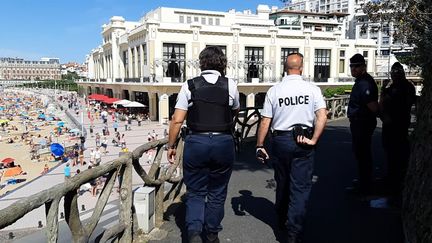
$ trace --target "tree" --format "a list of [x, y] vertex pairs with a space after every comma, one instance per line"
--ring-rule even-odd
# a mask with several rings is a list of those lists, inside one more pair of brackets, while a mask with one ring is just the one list
[[423, 78], [423, 85], [422, 94], [417, 103], [417, 123], [411, 139], [412, 143], [410, 161], [405, 184], [402, 213], [403, 223], [407, 242], [414, 243], [432, 242], [432, 165], [431, 161], [432, 155], [432, 48], [432, 4], [431, 0], [382, 0], [377, 2], [373, 2], [366, 4], [363, 10], [367, 13], [371, 22], [392, 22], [396, 28], [394, 35], [397, 39], [414, 47], [411, 58], [405, 59], [410, 61], [410, 65], [414, 64], [421, 68], [421, 74]]

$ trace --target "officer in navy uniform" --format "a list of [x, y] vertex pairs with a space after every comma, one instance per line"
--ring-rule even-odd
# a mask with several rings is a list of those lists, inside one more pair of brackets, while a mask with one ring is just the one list
[[355, 83], [351, 91], [347, 114], [350, 122], [350, 128], [352, 136], [352, 146], [355, 157], [357, 161], [359, 178], [357, 187], [351, 188], [362, 196], [368, 196], [371, 192], [371, 188], [373, 169], [372, 153], [371, 150], [372, 136], [377, 124], [376, 118], [379, 111], [378, 98], [378, 89], [374, 79], [366, 71], [366, 63], [364, 57], [360, 54], [355, 54], [350, 60], [350, 67], [352, 76], [356, 78]]
[[413, 84], [407, 80], [405, 74], [403, 66], [398, 61], [391, 66], [391, 73], [392, 83], [389, 85], [383, 85], [380, 98], [380, 105], [382, 113], [380, 117], [382, 121], [382, 140], [387, 159], [388, 177], [387, 175], [390, 197], [390, 203], [394, 203], [395, 206], [399, 206], [401, 202], [401, 194], [403, 187], [403, 183], [407, 170], [410, 152], [409, 149], [408, 131], [411, 121], [411, 109], [415, 101], [415, 88]]
[[286, 230], [288, 242], [293, 243], [300, 241], [306, 209], [306, 204], [308, 200], [312, 185], [312, 177], [314, 157], [314, 148], [324, 129], [327, 120], [326, 105], [320, 89], [316, 85], [302, 80], [303, 56], [299, 53], [293, 53], [288, 56], [285, 66], [285, 70], [288, 75], [283, 78], [281, 83], [275, 85], [269, 89], [266, 96], [263, 110], [261, 114], [262, 118], [259, 128], [256, 147], [257, 158], [264, 162], [270, 158], [264, 146], [264, 141], [270, 126], [273, 132], [273, 153], [277, 159], [273, 166], [275, 171], [276, 189], [276, 198], [275, 207], [277, 212], [279, 225], [282, 230]]
[[186, 124], [189, 130], [185, 139], [183, 163], [184, 182], [187, 188], [186, 201], [186, 224], [189, 242], [203, 242], [200, 236], [203, 231], [205, 242], [219, 242], [218, 234], [222, 229], [221, 222], [224, 215], [224, 205], [227, 194], [227, 188], [230, 177], [235, 156], [234, 140], [232, 135], [233, 119], [239, 108], [239, 95], [236, 84], [233, 80], [223, 77], [227, 62], [226, 57], [220, 48], [215, 46], [205, 48], [199, 55], [201, 75], [186, 82], [181, 88], [173, 117], [170, 123], [168, 149], [167, 155], [170, 162], [174, 163], [176, 152], [175, 142], [187, 114]]

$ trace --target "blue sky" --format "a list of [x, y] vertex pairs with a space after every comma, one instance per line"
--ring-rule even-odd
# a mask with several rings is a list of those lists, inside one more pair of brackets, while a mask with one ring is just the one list
[[87, 53], [93, 48], [98, 46], [101, 42], [101, 26], [109, 21], [110, 17], [115, 15], [122, 16], [127, 20], [136, 21], [147, 12], [160, 6], [199, 9], [225, 11], [234, 8], [238, 11], [248, 9], [255, 11], [258, 4], [266, 4], [270, 6], [283, 6], [280, 0], [218, 0], [214, 1], [194, 0], [77, 0], [70, 1], [59, 0], [2, 0], [0, 4], [0, 57], [19, 57], [27, 59], [38, 60], [42, 57], [59, 57], [62, 63], [70, 61], [83, 62]]

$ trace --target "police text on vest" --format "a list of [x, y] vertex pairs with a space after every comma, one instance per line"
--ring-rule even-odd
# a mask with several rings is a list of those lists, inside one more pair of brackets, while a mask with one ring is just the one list
[[283, 103], [286, 106], [291, 106], [303, 104], [309, 104], [309, 95], [300, 95], [302, 96], [298, 96], [281, 98], [278, 99], [279, 103], [280, 108], [281, 107]]

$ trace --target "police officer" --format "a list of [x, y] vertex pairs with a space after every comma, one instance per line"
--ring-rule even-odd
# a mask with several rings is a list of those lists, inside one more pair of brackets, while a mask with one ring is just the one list
[[[285, 65], [285, 70], [288, 75], [283, 78], [281, 83], [275, 85], [269, 89], [266, 96], [256, 144], [257, 158], [263, 161], [270, 158], [263, 145], [270, 125], [273, 131], [273, 152], [277, 159], [274, 165], [276, 185], [276, 200], [275, 205], [278, 217], [279, 226], [287, 232], [288, 242], [298, 242], [301, 236], [307, 201], [311, 190], [314, 155], [314, 148], [324, 129], [327, 119], [325, 101], [319, 88], [313, 84], [305, 81], [301, 77], [303, 65], [303, 56], [299, 53], [293, 53], [288, 56]], [[263, 152], [262, 158], [258, 155]]]
[[408, 130], [411, 120], [411, 108], [415, 101], [415, 89], [413, 84], [406, 79], [403, 67], [398, 61], [391, 66], [391, 73], [392, 83], [387, 87], [383, 86], [380, 98], [380, 105], [382, 113], [380, 117], [383, 123], [382, 128], [382, 140], [387, 159], [388, 175], [388, 181], [390, 197], [390, 203], [394, 203], [395, 206], [399, 206], [401, 202], [401, 193], [409, 159], [409, 151]]
[[366, 196], [370, 194], [373, 170], [373, 166], [371, 148], [372, 136], [377, 123], [376, 121], [376, 117], [379, 111], [378, 98], [378, 89], [374, 79], [366, 71], [366, 63], [364, 57], [360, 54], [355, 54], [350, 60], [350, 67], [352, 76], [356, 78], [355, 83], [352, 89], [348, 106], [348, 116], [350, 123], [350, 128], [352, 136], [352, 145], [354, 154], [357, 161], [359, 178], [358, 188], [351, 188], [362, 196]]
[[224, 205], [227, 194], [227, 188], [230, 177], [235, 156], [234, 141], [232, 134], [233, 118], [239, 107], [239, 95], [236, 84], [233, 80], [223, 77], [227, 61], [225, 55], [219, 47], [211, 46], [205, 48], [199, 55], [201, 75], [186, 82], [181, 88], [173, 117], [170, 123], [168, 149], [167, 155], [170, 162], [174, 163], [176, 152], [175, 143], [181, 127], [187, 115], [187, 125], [189, 132], [185, 139], [183, 163], [184, 182], [187, 188], [186, 201], [186, 224], [189, 242], [202, 242], [200, 236], [201, 232], [205, 231], [205, 242], [219, 242], [218, 234], [222, 229], [221, 222], [224, 215]]

